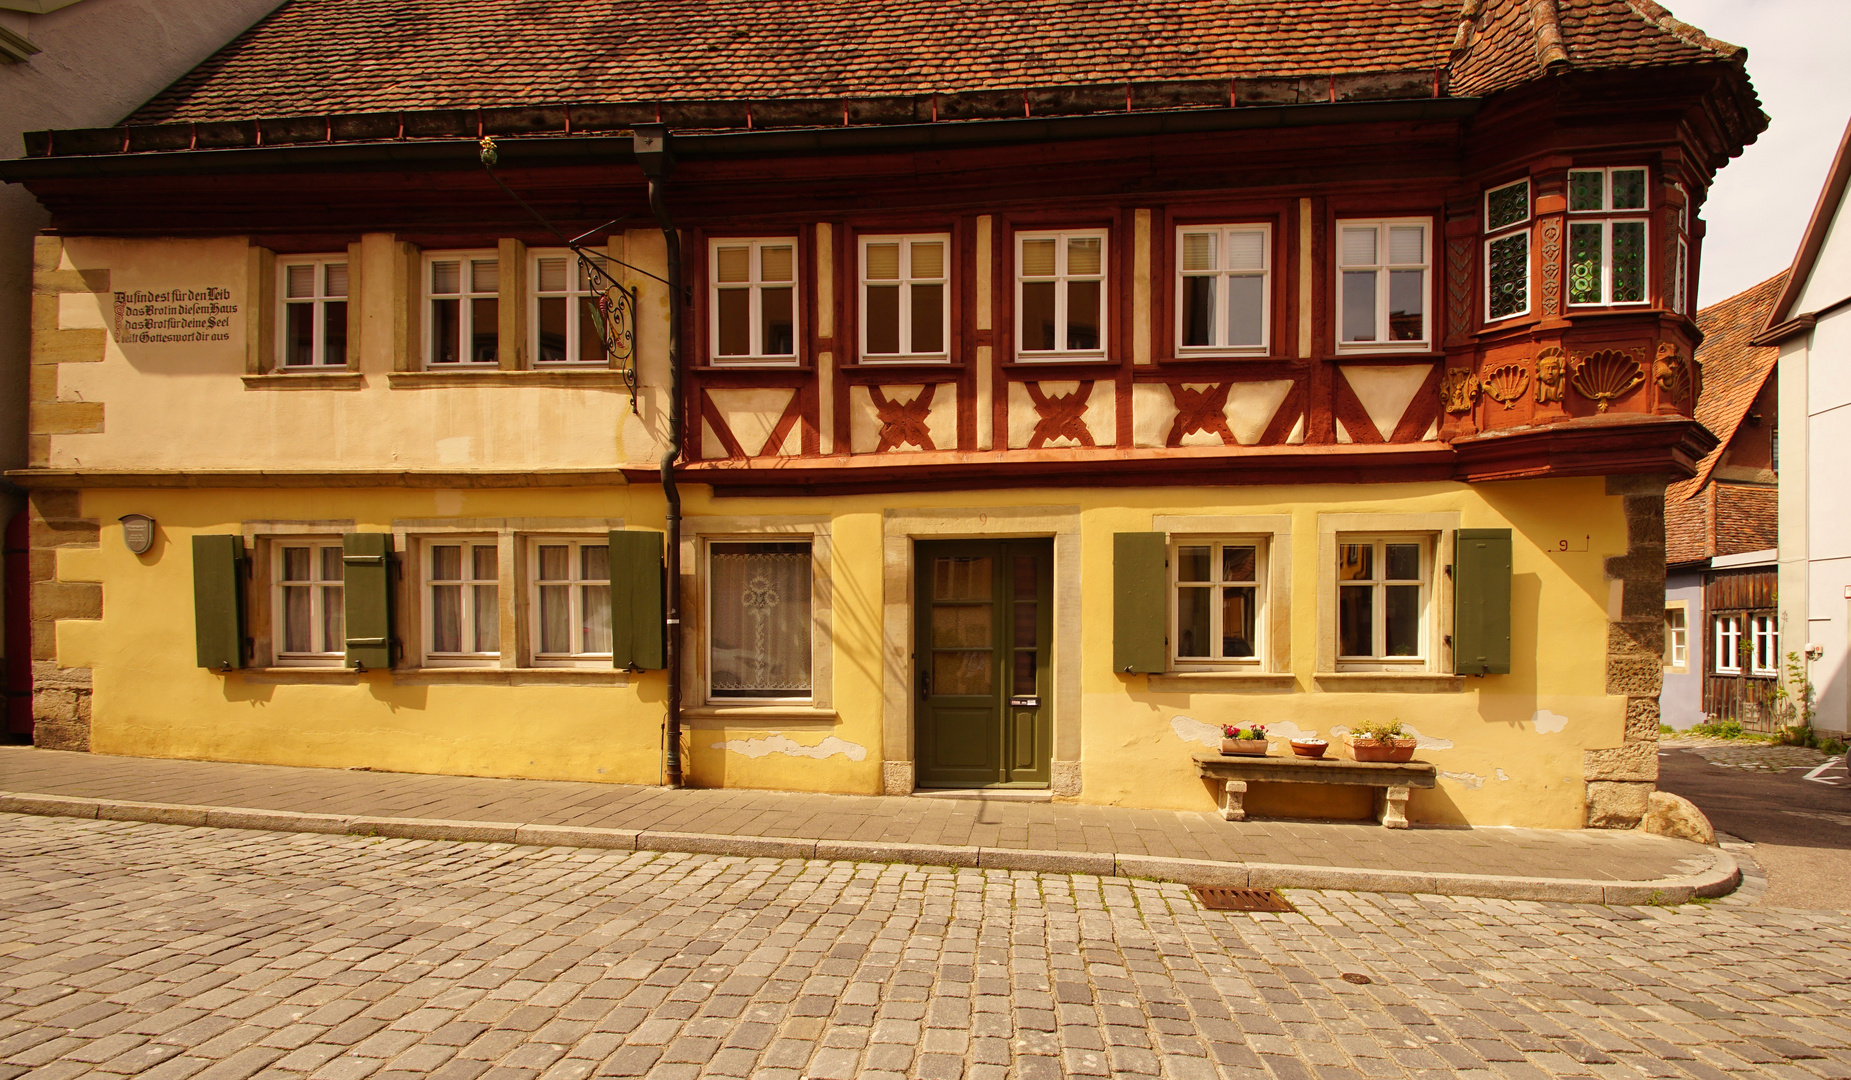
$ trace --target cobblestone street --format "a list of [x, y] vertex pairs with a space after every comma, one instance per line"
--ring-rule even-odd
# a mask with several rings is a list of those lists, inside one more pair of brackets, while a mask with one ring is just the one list
[[1781, 913], [1754, 907], [1756, 889], [1713, 905], [1665, 909], [1293, 891], [1294, 915], [1207, 913], [1184, 887], [1083, 876], [255, 832], [7, 815], [0, 819], [0, 1079], [136, 1074], [154, 1080], [296, 1077], [576, 1078], [594, 1075], [815, 1077], [1136, 1075], [1306, 1078], [1370, 1076], [1851, 1076], [1846, 917]]

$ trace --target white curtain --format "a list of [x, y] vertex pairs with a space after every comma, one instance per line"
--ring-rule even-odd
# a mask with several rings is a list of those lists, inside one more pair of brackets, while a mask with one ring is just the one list
[[712, 692], [716, 697], [801, 698], [811, 695], [811, 564], [808, 544], [715, 544], [711, 554], [711, 642]]

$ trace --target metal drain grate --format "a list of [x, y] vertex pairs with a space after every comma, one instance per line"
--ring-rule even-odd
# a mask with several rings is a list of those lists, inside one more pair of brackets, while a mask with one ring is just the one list
[[1259, 912], [1292, 912], [1296, 909], [1274, 889], [1204, 887], [1192, 889], [1207, 910]]

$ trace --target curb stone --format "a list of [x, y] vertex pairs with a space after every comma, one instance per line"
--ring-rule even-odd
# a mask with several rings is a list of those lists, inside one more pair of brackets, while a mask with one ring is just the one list
[[1227, 863], [1126, 854], [902, 844], [528, 824], [320, 814], [0, 792], [0, 813], [69, 817], [250, 830], [686, 853], [728, 856], [883, 862], [962, 868], [988, 868], [1152, 879], [1196, 887], [1324, 889], [1382, 893], [1423, 893], [1503, 899], [1619, 905], [1674, 904], [1729, 895], [1744, 879], [1737, 858], [1722, 848], [1708, 849], [1709, 866], [1684, 876], [1644, 881], [1535, 878], [1257, 863]]

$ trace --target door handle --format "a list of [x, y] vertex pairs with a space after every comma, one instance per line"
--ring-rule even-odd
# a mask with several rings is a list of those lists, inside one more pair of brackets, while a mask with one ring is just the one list
[[919, 697], [921, 701], [928, 701], [931, 695], [931, 675], [929, 671], [921, 671], [919, 677]]

